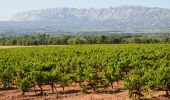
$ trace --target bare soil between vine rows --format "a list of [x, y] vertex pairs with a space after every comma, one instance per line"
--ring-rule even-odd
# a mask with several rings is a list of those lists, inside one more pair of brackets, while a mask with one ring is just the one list
[[[120, 91], [116, 93], [113, 93], [111, 87], [105, 88], [99, 88], [97, 93], [92, 92], [91, 89], [89, 89], [87, 94], [80, 93], [80, 88], [78, 85], [74, 85], [69, 87], [66, 87], [64, 91], [63, 91], [61, 87], [57, 86], [55, 87], [57, 87], [54, 94], [49, 86], [43, 86], [44, 94], [45, 95], [40, 95], [40, 90], [37, 86], [36, 89], [36, 95], [34, 90], [32, 87], [27, 93], [26, 91], [25, 95], [21, 95], [21, 91], [15, 88], [5, 89], [0, 88], [0, 100], [129, 100], [128, 97], [128, 91], [124, 89], [123, 90], [123, 85], [121, 84], [117, 87], [115, 83], [114, 85], [114, 88], [118, 88], [120, 89]], [[147, 95], [145, 100], [170, 100], [170, 98], [166, 97], [164, 91], [158, 91], [151, 93]]]

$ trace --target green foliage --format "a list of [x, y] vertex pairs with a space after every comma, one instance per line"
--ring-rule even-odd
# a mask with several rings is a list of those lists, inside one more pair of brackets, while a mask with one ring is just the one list
[[26, 77], [22, 79], [17, 80], [17, 84], [18, 88], [22, 91], [22, 95], [24, 95], [27, 90], [28, 92], [28, 90], [31, 86], [33, 83], [33, 79], [32, 81], [31, 77], [27, 76], [29, 77]]
[[128, 88], [129, 96], [130, 98], [134, 98], [135, 100], [138, 99], [139, 99], [143, 96], [145, 95], [143, 93], [147, 91], [146, 86], [147, 83], [145, 82], [147, 82], [145, 77], [143, 77], [144, 75], [144, 70], [142, 69], [135, 69], [131, 71], [131, 72], [124, 80], [125, 83], [124, 84], [126, 88], [127, 90]]
[[[49, 35], [42, 33], [35, 33], [37, 34], [29, 35], [25, 35], [9, 36], [0, 38], [0, 45], [6, 45], [4, 46], [15, 45], [22, 45], [26, 46], [31, 45], [65, 45], [70, 44], [68, 45], [75, 44], [159, 44], [166, 44], [170, 43], [170, 38], [168, 34], [168, 33], [163, 35], [159, 34], [154, 34], [149, 33], [148, 35], [145, 34], [115, 34], [117, 33], [111, 34], [92, 34], [88, 35], [84, 33], [85, 34], [69, 35], [68, 34], [57, 36]], [[151, 36], [151, 38], [149, 35], [153, 35], [154, 37]], [[158, 35], [158, 37], [156, 36]]]
[[86, 42], [87, 44], [86, 39], [82, 38], [75, 37], [77, 38], [71, 38], [67, 40], [67, 44], [86, 44]]
[[160, 89], [164, 91], [169, 95], [170, 83], [170, 45], [166, 44], [156, 45], [144, 45], [83, 45], [59, 46], [42, 46], [34, 47], [20, 48], [0, 49], [0, 82], [4, 88], [14, 85], [14, 81], [17, 81], [17, 87], [21, 90], [23, 95], [27, 91], [33, 86], [37, 85], [41, 88], [41, 93], [43, 92], [42, 85], [51, 85], [52, 91], [56, 84], [60, 85], [63, 89], [68, 86], [75, 84], [80, 84], [80, 91], [83, 93], [87, 93], [86, 89], [89, 85], [93, 90], [93, 91], [97, 91], [100, 85], [105, 86], [111, 86], [115, 82], [124, 81], [125, 88], [129, 91], [129, 95], [131, 98], [140, 99], [149, 90], [154, 91]]
[[12, 84], [12, 82], [15, 76], [15, 72], [14, 68], [8, 66], [6, 67], [1, 67], [0, 72], [1, 70], [0, 77], [0, 81], [1, 81], [4, 88], [10, 87]]

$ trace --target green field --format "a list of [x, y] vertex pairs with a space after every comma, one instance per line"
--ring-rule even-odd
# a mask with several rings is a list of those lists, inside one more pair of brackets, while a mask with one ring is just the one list
[[[4, 88], [11, 87], [14, 83], [21, 90], [23, 94], [31, 87], [35, 85], [39, 86], [40, 88], [44, 85], [51, 85], [52, 89], [57, 84], [61, 85], [63, 89], [67, 86], [70, 86], [74, 83], [79, 83], [81, 92], [86, 92], [86, 87], [89, 86], [91, 87], [93, 91], [97, 91], [100, 85], [107, 87], [107, 86], [111, 86], [114, 82], [123, 81], [125, 87], [129, 92], [129, 96], [138, 98], [143, 96], [144, 92], [150, 90], [155, 91], [158, 89], [165, 91], [168, 96], [170, 89], [170, 45], [166, 44], [132, 45], [125, 45], [80, 45], [58, 46], [39, 46], [23, 48], [21, 46], [20, 48], [16, 47], [15, 48], [1, 47], [4, 49], [0, 49], [0, 79], [1, 87]], [[43, 92], [42, 88], [40, 92]]]

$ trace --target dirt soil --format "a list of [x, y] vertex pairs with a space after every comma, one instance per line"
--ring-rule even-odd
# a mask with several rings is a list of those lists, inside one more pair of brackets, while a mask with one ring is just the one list
[[[35, 89], [31, 88], [28, 93], [27, 91], [25, 95], [21, 95], [21, 91], [15, 88], [12, 88], [4, 90], [5, 89], [0, 88], [0, 100], [129, 100], [128, 97], [128, 91], [123, 89], [122, 84], [121, 84], [117, 87], [115, 83], [114, 86], [114, 90], [119, 90], [120, 88], [120, 91], [114, 92], [113, 91], [111, 88], [112, 87], [104, 88], [99, 88], [97, 93], [92, 92], [91, 89], [89, 89], [87, 94], [80, 93], [80, 89], [78, 85], [74, 85], [70, 87], [66, 87], [64, 91], [62, 89], [60, 86], [57, 86], [57, 87], [54, 94], [49, 86], [43, 86], [44, 94], [45, 95], [40, 95], [40, 90], [37, 86], [36, 89], [36, 95], [34, 90]], [[145, 100], [170, 100], [170, 98], [169, 98], [165, 96], [165, 92], [161, 91], [158, 91], [151, 93], [147, 95]]]

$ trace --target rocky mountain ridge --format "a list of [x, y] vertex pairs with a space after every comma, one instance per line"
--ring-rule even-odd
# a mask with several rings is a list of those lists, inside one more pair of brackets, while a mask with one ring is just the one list
[[74, 21], [89, 22], [94, 22], [92, 23], [99, 22], [103, 22], [107, 24], [111, 23], [115, 23], [134, 24], [148, 24], [152, 25], [159, 24], [170, 24], [170, 9], [156, 8], [157, 7], [151, 8], [139, 6], [121, 6], [119, 7], [101, 8], [80, 9], [74, 8], [52, 8], [40, 10], [27, 11], [18, 13], [14, 15], [11, 19], [13, 21], [51, 21], [55, 22], [60, 21], [70, 21], [76, 22]]
[[[35, 30], [42, 30], [40, 29], [47, 30], [68, 30], [66, 29], [75, 30], [73, 29], [80, 30], [84, 29], [86, 30], [90, 28], [92, 29], [90, 30], [95, 30], [101, 29], [105, 31], [111, 30], [132, 29], [154, 29], [158, 29], [160, 30], [166, 28], [170, 28], [170, 9], [153, 7], [132, 6], [118, 6], [120, 7], [99, 8], [80, 9], [76, 8], [51, 8], [45, 9], [20, 12], [11, 17], [10, 21], [4, 24], [7, 26], [10, 26], [10, 29], [21, 29], [26, 30], [24, 29], [30, 30], [34, 29]], [[2, 26], [0, 22], [0, 26], [5, 27], [3, 23]]]

